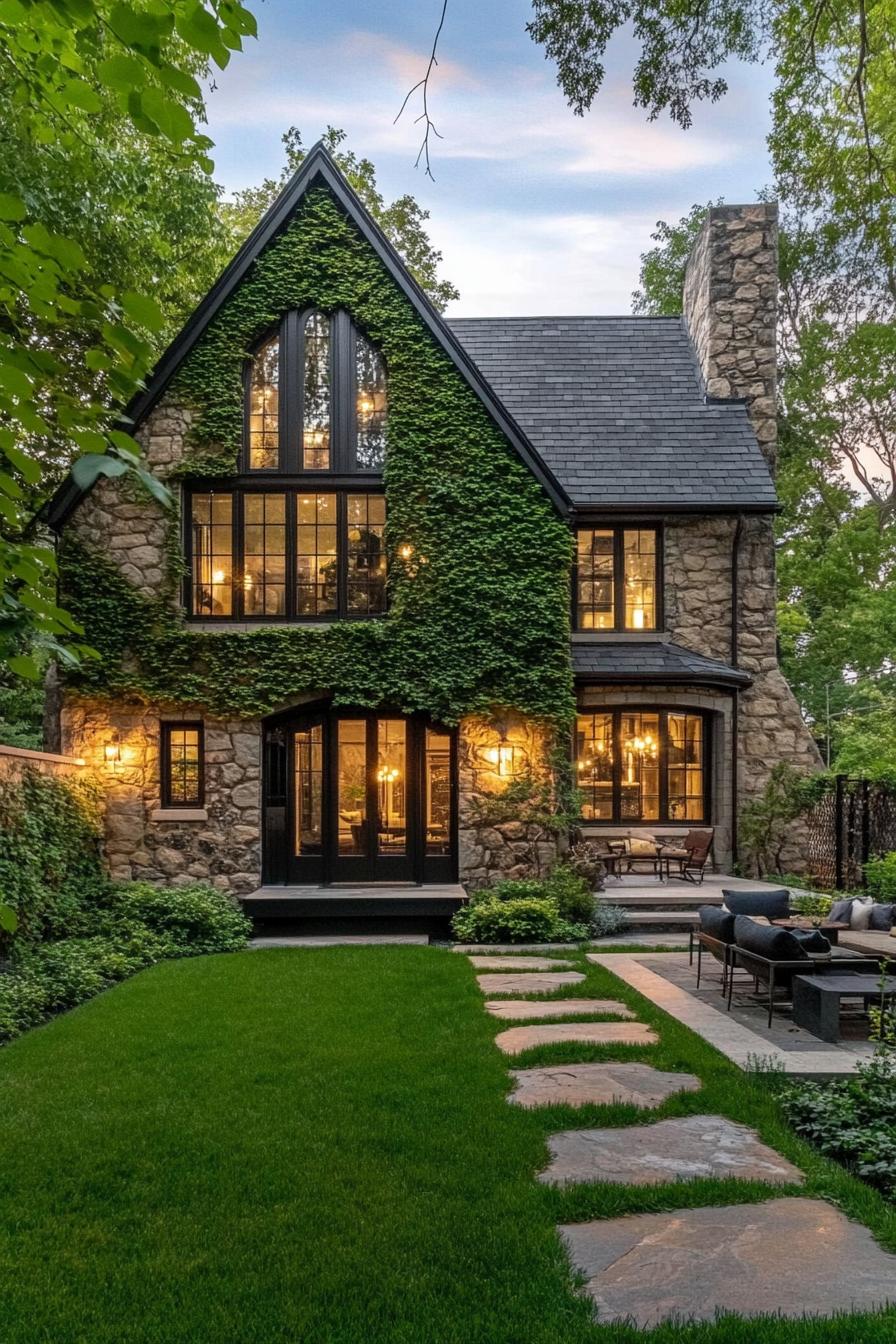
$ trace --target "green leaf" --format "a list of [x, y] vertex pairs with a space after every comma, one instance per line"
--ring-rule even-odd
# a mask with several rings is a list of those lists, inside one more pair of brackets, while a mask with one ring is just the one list
[[163, 506], [168, 507], [173, 503], [173, 497], [167, 486], [143, 467], [139, 467], [136, 474], [149, 493]]
[[110, 89], [116, 92], [126, 93], [136, 86], [140, 86], [146, 79], [146, 64], [135, 56], [127, 54], [118, 54], [100, 63], [97, 68], [99, 76]]
[[41, 478], [41, 468], [39, 463], [18, 448], [8, 444], [2, 451], [8, 460], [21, 474], [30, 485], [36, 484]]
[[159, 305], [153, 298], [131, 291], [126, 291], [121, 297], [121, 305], [127, 315], [140, 325], [152, 331], [159, 331], [164, 325], [164, 315]]
[[102, 474], [108, 477], [118, 477], [124, 474], [129, 468], [120, 458], [93, 453], [89, 453], [78, 458], [72, 465], [71, 474], [76, 485], [83, 490], [89, 489]]
[[0, 193], [0, 219], [15, 221], [19, 221], [25, 218], [28, 212], [26, 206], [17, 196], [7, 193]]
[[76, 108], [89, 114], [99, 113], [103, 106], [102, 100], [93, 88], [83, 80], [73, 79], [66, 82], [60, 90], [60, 97], [65, 104]]
[[10, 934], [15, 933], [18, 927], [18, 918], [16, 912], [10, 907], [4, 904], [0, 903], [0, 929]]
[[40, 663], [33, 657], [25, 655], [16, 655], [8, 658], [8, 665], [11, 671], [16, 675], [32, 681], [40, 681], [42, 674]]

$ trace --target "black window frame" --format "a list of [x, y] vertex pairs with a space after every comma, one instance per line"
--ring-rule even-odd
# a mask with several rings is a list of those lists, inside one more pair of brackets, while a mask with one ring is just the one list
[[[576, 710], [577, 719], [572, 745], [573, 772], [578, 780], [576, 743], [579, 717], [611, 714], [613, 721], [613, 740], [614, 758], [611, 790], [612, 814], [611, 818], [587, 818], [584, 823], [590, 826], [697, 826], [710, 824], [712, 808], [713, 713], [696, 706], [640, 703], [620, 705], [580, 705]], [[622, 717], [626, 714], [656, 714], [658, 718], [658, 735], [659, 815], [655, 818], [622, 816]], [[669, 815], [668, 717], [671, 713], [702, 718], [702, 732], [703, 812], [700, 818], [677, 818]], [[587, 786], [580, 784], [581, 793], [587, 793]]]
[[[185, 569], [181, 600], [188, 620], [194, 622], [282, 625], [330, 624], [336, 621], [368, 621], [382, 619], [388, 609], [388, 553], [383, 611], [370, 613], [349, 611], [348, 606], [347, 500], [349, 495], [374, 494], [387, 502], [381, 478], [337, 477], [321, 472], [297, 477], [273, 476], [269, 473], [253, 473], [251, 478], [242, 477], [209, 481], [196, 480], [185, 484], [182, 539]], [[286, 495], [286, 610], [284, 614], [244, 614], [244, 523], [246, 495], [263, 493]], [[335, 494], [337, 502], [337, 605], [336, 611], [315, 615], [297, 614], [297, 521], [296, 498], [301, 494]], [[194, 611], [193, 594], [192, 502], [194, 496], [212, 493], [232, 495], [232, 552], [231, 613], [219, 615]]]
[[[654, 522], [643, 523], [634, 518], [623, 522], [598, 520], [576, 521], [574, 526], [575, 554], [572, 577], [571, 608], [572, 629], [577, 633], [607, 636], [613, 634], [656, 634], [664, 629], [664, 566], [663, 529], [661, 524]], [[613, 536], [614, 621], [612, 626], [601, 628], [580, 625], [578, 542], [580, 532], [611, 532]], [[625, 578], [624, 533], [630, 531], [653, 532], [655, 540], [655, 624], [637, 629], [625, 626], [625, 609], [624, 586]]]
[[[160, 761], [160, 801], [162, 809], [179, 810], [202, 809], [205, 805], [205, 726], [202, 720], [165, 720], [160, 723], [159, 757]], [[173, 800], [171, 792], [172, 782], [171, 764], [171, 732], [184, 730], [196, 731], [198, 735], [198, 783], [197, 800], [186, 802]]]
[[[259, 338], [243, 366], [243, 430], [238, 472], [256, 481], [286, 476], [305, 476], [310, 481], [343, 475], [382, 479], [382, 469], [360, 468], [357, 463], [357, 422], [356, 341], [359, 336], [373, 347], [383, 362], [387, 386], [387, 424], [388, 420], [388, 365], [381, 349], [351, 318], [347, 311], [338, 309], [328, 314], [321, 306], [311, 305], [286, 312], [278, 323], [270, 325]], [[330, 458], [327, 468], [305, 468], [303, 464], [304, 388], [304, 331], [307, 317], [320, 312], [330, 323]], [[250, 468], [249, 414], [251, 375], [255, 356], [275, 336], [279, 336], [279, 462], [275, 468]]]

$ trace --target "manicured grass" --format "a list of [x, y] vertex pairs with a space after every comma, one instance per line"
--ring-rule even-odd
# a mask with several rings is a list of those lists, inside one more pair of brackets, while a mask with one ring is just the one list
[[[467, 958], [433, 947], [349, 947], [242, 954], [161, 964], [0, 1051], [0, 1336], [5, 1344], [143, 1344], [262, 1344], [625, 1344], [645, 1337], [629, 1328], [593, 1326], [588, 1303], [576, 1296], [554, 1229], [555, 1223], [646, 1210], [767, 1198], [794, 1190], [713, 1180], [643, 1191], [597, 1185], [562, 1191], [542, 1188], [532, 1178], [546, 1161], [545, 1137], [570, 1126], [642, 1123], [659, 1116], [715, 1110], [756, 1125], [765, 1139], [807, 1170], [806, 1194], [830, 1197], [896, 1251], [896, 1213], [878, 1195], [808, 1149], [788, 1131], [763, 1080], [746, 1080], [715, 1052], [600, 968], [565, 994], [623, 998], [662, 1032], [659, 1046], [627, 1050], [556, 1046], [510, 1060], [514, 1068], [537, 1062], [625, 1056], [700, 1073], [706, 1087], [647, 1114], [623, 1107], [526, 1112], [505, 1103], [508, 1063], [491, 1042], [507, 1024], [486, 1016]], [[827, 1322], [722, 1322], [717, 1326], [659, 1328], [649, 1340], [733, 1344], [883, 1344], [894, 1337], [896, 1314]]]

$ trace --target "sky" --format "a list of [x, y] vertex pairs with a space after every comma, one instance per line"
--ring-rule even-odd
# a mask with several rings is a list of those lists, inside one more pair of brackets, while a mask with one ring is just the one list
[[388, 200], [410, 191], [430, 213], [429, 234], [444, 256], [442, 272], [462, 291], [449, 316], [628, 313], [640, 259], [658, 219], [678, 220], [697, 200], [749, 201], [770, 180], [766, 145], [771, 70], [739, 65], [728, 69], [729, 93], [722, 102], [697, 107], [693, 127], [684, 132], [667, 118], [652, 122], [632, 104], [631, 78], [637, 49], [628, 36], [617, 39], [608, 54], [605, 84], [590, 113], [576, 118], [557, 87], [554, 68], [524, 30], [532, 9], [529, 0], [450, 0], [439, 47], [439, 65], [430, 83], [430, 112], [443, 138], [432, 143], [432, 182], [414, 165], [420, 141], [419, 103], [412, 102], [397, 124], [393, 121], [409, 88], [423, 75], [441, 9], [441, 0], [343, 0], [248, 0], [258, 20], [258, 34], [216, 79], [207, 104], [217, 179], [228, 193], [279, 173], [283, 163], [282, 133], [295, 124], [310, 146], [329, 124], [347, 131], [349, 148], [375, 162], [380, 187]]

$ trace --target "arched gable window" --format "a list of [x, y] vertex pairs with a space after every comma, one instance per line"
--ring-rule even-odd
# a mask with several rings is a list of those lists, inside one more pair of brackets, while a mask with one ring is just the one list
[[247, 373], [246, 450], [244, 456], [246, 470], [292, 474], [347, 473], [380, 474], [385, 462], [388, 406], [386, 367], [382, 356], [356, 328], [346, 312], [327, 315], [317, 309], [285, 314], [278, 335], [269, 338], [254, 354]]

